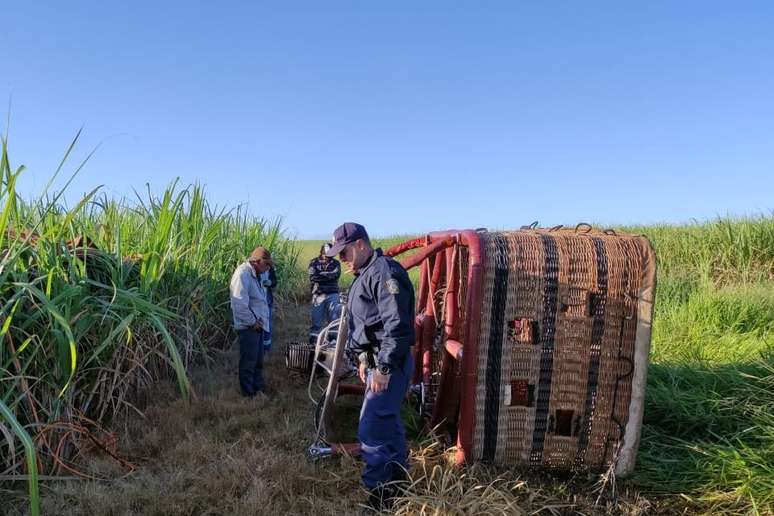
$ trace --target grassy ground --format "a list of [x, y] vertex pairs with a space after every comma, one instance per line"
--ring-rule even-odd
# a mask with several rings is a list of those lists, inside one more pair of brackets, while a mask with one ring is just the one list
[[647, 234], [654, 244], [659, 260], [659, 274], [651, 360], [646, 397], [645, 419], [638, 466], [632, 481], [650, 493], [677, 496], [689, 502], [689, 507], [696, 512], [770, 514], [774, 508], [774, 217], [740, 220], [721, 219], [713, 222], [676, 227], [672, 226], [632, 228]]
[[[357, 513], [365, 496], [359, 482], [360, 463], [346, 457], [313, 463], [305, 457], [313, 432], [311, 404], [306, 394], [306, 379], [286, 373], [281, 352], [286, 343], [306, 334], [308, 320], [306, 308], [290, 305], [280, 312], [277, 327], [277, 348], [269, 354], [266, 371], [272, 397], [247, 400], [239, 395], [236, 381], [238, 357], [233, 348], [216, 354], [208, 367], [197, 368], [191, 376], [196, 395], [190, 403], [181, 400], [173, 382], [159, 382], [153, 386], [152, 395], [142, 417], [132, 416], [115, 424], [121, 456], [134, 465], [134, 472], [103, 453], [90, 452], [87, 468], [92, 475], [119, 480], [43, 482], [42, 514], [82, 515], [299, 514], [339, 515]], [[599, 493], [591, 483], [581, 480], [560, 483], [548, 478], [476, 467], [461, 472], [448, 467], [450, 457], [426, 441], [414, 441], [412, 474], [417, 483], [395, 509], [401, 514], [419, 514], [424, 504], [435, 514], [640, 514], [656, 506], [629, 490], [613, 505], [594, 505]], [[17, 494], [4, 509], [4, 515], [26, 514], [26, 500]]]
[[[311, 404], [306, 395], [304, 378], [287, 375], [281, 351], [290, 336], [303, 335], [306, 330], [306, 312], [292, 305], [278, 314], [277, 348], [268, 355], [266, 374], [273, 396], [248, 400], [241, 397], [236, 384], [238, 355], [233, 348], [216, 354], [210, 366], [197, 368], [191, 377], [196, 395], [190, 403], [181, 400], [172, 383], [160, 382], [154, 386], [151, 400], [142, 417], [134, 416], [117, 425], [121, 452], [138, 468], [123, 479], [107, 482], [53, 482], [43, 487], [43, 514], [100, 515], [148, 514], [167, 515], [211, 514], [347, 514], [355, 510], [360, 495], [354, 460], [340, 460], [330, 472], [304, 458], [312, 430]], [[108, 477], [124, 475], [128, 471], [108, 457], [98, 455], [90, 461], [90, 471]], [[24, 513], [25, 505], [21, 503], [5, 514]]]

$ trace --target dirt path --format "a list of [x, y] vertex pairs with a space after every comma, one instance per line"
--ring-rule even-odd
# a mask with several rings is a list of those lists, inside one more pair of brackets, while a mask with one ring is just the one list
[[[50, 482], [43, 486], [43, 514], [94, 515], [156, 514], [160, 515], [225, 514], [352, 514], [358, 511], [357, 503], [365, 497], [359, 486], [359, 466], [353, 459], [330, 460], [316, 465], [305, 457], [313, 431], [311, 404], [306, 394], [305, 379], [288, 373], [284, 366], [283, 350], [288, 341], [298, 340], [306, 334], [307, 310], [293, 306], [284, 310], [282, 320], [277, 321], [275, 344], [266, 364], [267, 381], [273, 392], [271, 397], [248, 400], [241, 397], [236, 383], [238, 355], [234, 349], [218, 356], [212, 366], [195, 370], [191, 378], [198, 397], [188, 405], [179, 399], [172, 384], [160, 385], [143, 418], [135, 416], [115, 430], [121, 435], [120, 449], [139, 467], [126, 478], [109, 482]], [[114, 476], [120, 472], [111, 462], [94, 459], [90, 469]]]

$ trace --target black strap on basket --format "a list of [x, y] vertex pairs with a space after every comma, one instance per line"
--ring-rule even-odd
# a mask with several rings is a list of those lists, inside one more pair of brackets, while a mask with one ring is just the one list
[[523, 225], [519, 228], [522, 230], [532, 230], [536, 229], [538, 225], [538, 221], [537, 220], [528, 225]]
[[[575, 232], [578, 233], [586, 234], [592, 231], [593, 228], [591, 224], [583, 222], [577, 224], [575, 228]], [[586, 230], [581, 230], [584, 229]]]

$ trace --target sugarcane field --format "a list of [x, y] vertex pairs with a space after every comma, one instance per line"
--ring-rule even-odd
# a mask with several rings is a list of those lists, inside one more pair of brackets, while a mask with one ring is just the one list
[[774, 126], [772, 4], [631, 4], [425, 3], [98, 3], [79, 0], [71, 4], [12, 3], [3, 8], [5, 51], [0, 97], [6, 99], [0, 145], [0, 515], [628, 515], [774, 515]]

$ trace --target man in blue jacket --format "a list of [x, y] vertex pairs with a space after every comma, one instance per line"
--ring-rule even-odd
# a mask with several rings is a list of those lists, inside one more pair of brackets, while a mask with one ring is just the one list
[[318, 335], [324, 325], [338, 318], [340, 314], [340, 304], [338, 283], [341, 271], [339, 261], [324, 254], [332, 247], [327, 243], [320, 247], [320, 255], [309, 262], [308, 273], [311, 286], [312, 302], [311, 316], [312, 320], [309, 338], [310, 343], [315, 343]]
[[413, 368], [411, 347], [414, 343], [414, 290], [407, 273], [399, 263], [383, 254], [381, 249], [373, 249], [366, 231], [362, 224], [346, 223], [335, 229], [331, 249], [325, 254], [339, 257], [355, 275], [347, 300], [349, 336], [347, 350], [359, 358], [359, 374], [366, 387], [358, 431], [365, 468], [362, 477], [363, 483], [370, 492], [369, 504], [373, 509], [380, 510], [388, 507], [396, 493], [395, 483], [404, 480], [408, 462], [408, 454], [403, 423], [400, 414], [401, 403], [405, 396]]

